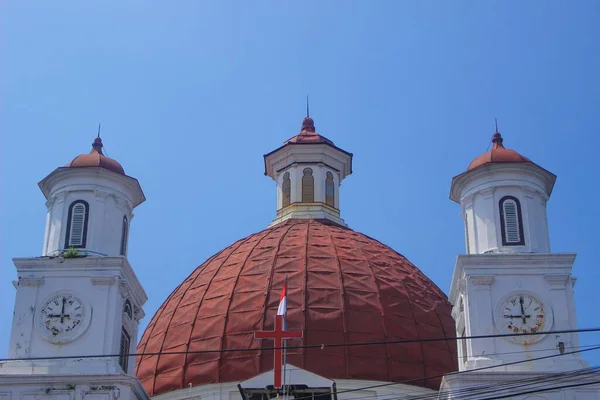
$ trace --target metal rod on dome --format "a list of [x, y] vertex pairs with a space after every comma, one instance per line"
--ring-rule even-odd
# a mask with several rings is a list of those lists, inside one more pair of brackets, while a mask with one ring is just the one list
[[97, 135], [98, 139], [100, 137], [101, 123], [98, 124], [98, 130]]

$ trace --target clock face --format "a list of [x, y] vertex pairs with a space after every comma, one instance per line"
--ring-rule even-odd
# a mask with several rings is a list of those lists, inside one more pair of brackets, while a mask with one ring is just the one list
[[[501, 302], [497, 314], [499, 327], [506, 333], [511, 334], [522, 334], [543, 332], [547, 326], [550, 326], [547, 313], [542, 302], [533, 295], [525, 293], [517, 293], [509, 296]], [[526, 344], [537, 342], [542, 339], [542, 335], [534, 335], [530, 336], [514, 336], [508, 339], [514, 342]]]
[[89, 322], [89, 312], [83, 302], [75, 295], [71, 293], [60, 293], [50, 297], [41, 305], [38, 318], [38, 328], [45, 338], [54, 343], [63, 343], [73, 340], [85, 331]]

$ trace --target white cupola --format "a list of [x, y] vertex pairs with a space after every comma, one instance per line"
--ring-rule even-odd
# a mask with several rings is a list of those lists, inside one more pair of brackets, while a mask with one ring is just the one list
[[302, 123], [301, 132], [288, 140], [280, 147], [264, 156], [265, 166], [265, 174], [274, 179], [277, 184], [277, 213], [273, 225], [292, 218], [309, 219], [327, 219], [344, 226], [344, 222], [340, 215], [339, 187], [343, 179], [352, 173], [352, 159], [353, 155], [335, 146], [332, 141], [317, 133], [315, 127], [313, 119], [307, 116]]
[[129, 232], [129, 225], [133, 217], [132, 210], [146, 199], [137, 180], [126, 175], [123, 168], [116, 160], [106, 157], [102, 150], [103, 146], [101, 138], [97, 137], [93, 142], [91, 152], [77, 157], [65, 167], [59, 167], [40, 182], [39, 186], [47, 200], [47, 216], [42, 256], [55, 256], [68, 249], [76, 249], [78, 253], [93, 256], [125, 256], [127, 252], [127, 244]]
[[504, 148], [500, 132], [495, 132], [492, 139], [493, 147], [490, 151], [474, 159], [465, 172], [453, 178], [451, 189], [450, 198], [460, 204], [465, 223], [467, 254], [495, 253], [550, 253], [550, 245], [546, 209], [546, 203], [550, 196], [555, 182], [556, 176], [515, 151]]

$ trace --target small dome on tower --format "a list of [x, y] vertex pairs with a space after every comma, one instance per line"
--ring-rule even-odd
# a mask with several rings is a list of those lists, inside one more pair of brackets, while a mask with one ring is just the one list
[[500, 133], [496, 131], [493, 136], [492, 140], [493, 146], [491, 150], [475, 158], [468, 166], [467, 171], [469, 171], [488, 163], [514, 163], [531, 162], [531, 160], [515, 151], [510, 149], [506, 149], [503, 145], [503, 139]]
[[297, 143], [325, 143], [334, 146], [333, 142], [325, 137], [317, 133], [315, 127], [313, 118], [307, 117], [302, 121], [302, 127], [300, 133], [284, 142], [284, 144]]
[[80, 155], [73, 159], [66, 167], [76, 168], [83, 167], [100, 167], [125, 176], [125, 172], [120, 163], [115, 160], [104, 155], [102, 151], [103, 146], [101, 138], [97, 136], [92, 145], [92, 149], [90, 153]]

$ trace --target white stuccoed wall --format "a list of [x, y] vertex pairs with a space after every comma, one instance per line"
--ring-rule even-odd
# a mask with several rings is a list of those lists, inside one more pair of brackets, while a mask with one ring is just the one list
[[76, 200], [85, 200], [89, 205], [89, 218], [88, 222], [86, 250], [91, 254], [114, 256], [120, 255], [122, 222], [125, 215], [130, 223], [133, 218], [132, 210], [145, 199], [138, 181], [133, 178], [115, 173], [99, 167], [88, 167], [86, 168], [59, 168], [46, 177], [39, 184], [47, 199], [46, 205], [48, 210], [42, 255], [56, 255], [61, 250], [66, 248], [65, 241], [66, 237], [69, 206]]
[[0, 382], [0, 400], [146, 400], [150, 399], [136, 378], [125, 375], [90, 375], [86, 376], [72, 375], [55, 375], [49, 374], [31, 375], [22, 375], [2, 376]]
[[[516, 164], [496, 164], [486, 165], [458, 176], [453, 179], [451, 198], [460, 203], [463, 217], [465, 221], [467, 253], [472, 254], [492, 252], [515, 253], [523, 252], [550, 253], [550, 247], [546, 207], [556, 177], [547, 171], [533, 164]], [[514, 196], [519, 200], [521, 207], [523, 227], [523, 233], [525, 242], [524, 246], [503, 246], [502, 242], [499, 203], [504, 196]]]
[[[147, 297], [134, 272], [125, 257], [92, 257], [65, 259], [61, 257], [53, 258], [24, 258], [14, 259], [19, 279], [14, 282], [17, 291], [8, 357], [15, 358], [72, 356], [101, 355], [113, 355], [119, 353], [124, 304], [127, 298], [131, 302], [134, 310], [134, 323], [129, 325], [131, 338], [130, 353], [135, 353], [139, 321], [144, 316], [143, 307]], [[39, 331], [39, 311], [45, 300], [54, 294], [65, 292], [73, 293], [83, 301], [91, 318], [88, 328], [75, 340], [62, 344], [50, 343]], [[116, 357], [109, 363], [102, 359], [86, 364], [91, 368], [90, 373], [97, 373], [99, 368], [108, 373], [117, 373], [121, 370]], [[86, 373], [82, 367], [65, 364], [63, 372]], [[23, 364], [0, 365], [0, 374], [7, 368], [13, 368]], [[129, 373], [133, 375], [134, 357], [129, 360]], [[69, 371], [72, 366], [75, 370]]]

